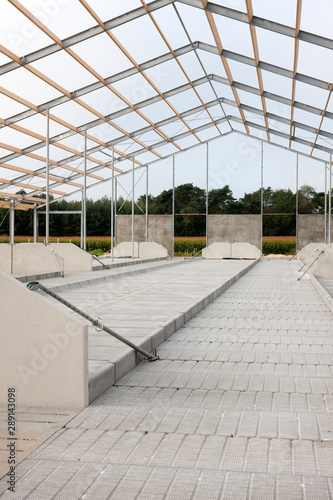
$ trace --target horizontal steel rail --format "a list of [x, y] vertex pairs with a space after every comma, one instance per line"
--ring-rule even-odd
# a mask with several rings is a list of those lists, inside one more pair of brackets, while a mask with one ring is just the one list
[[150, 361], [155, 361], [159, 359], [159, 357], [151, 354], [146, 351], [120, 335], [110, 328], [106, 326], [102, 323], [100, 318], [94, 318], [89, 315], [77, 307], [48, 288], [38, 282], [32, 281], [26, 285], [29, 290], [36, 291], [41, 290], [70, 309], [75, 312], [88, 321], [99, 331], [103, 330], [107, 333], [135, 350], [144, 356]]

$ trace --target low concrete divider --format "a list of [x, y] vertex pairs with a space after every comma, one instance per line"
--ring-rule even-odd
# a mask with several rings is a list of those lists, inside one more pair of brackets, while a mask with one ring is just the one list
[[[137, 344], [149, 352], [153, 351], [174, 333], [228, 288], [257, 264], [261, 259], [257, 259], [244, 269], [240, 271], [204, 297], [189, 305], [186, 309], [171, 319], [164, 325], [151, 332], [152, 333]], [[122, 377], [136, 366], [144, 357], [132, 350], [128, 350], [111, 361], [108, 367], [104, 367], [89, 379], [89, 403], [93, 401], [110, 387], [116, 383]]]

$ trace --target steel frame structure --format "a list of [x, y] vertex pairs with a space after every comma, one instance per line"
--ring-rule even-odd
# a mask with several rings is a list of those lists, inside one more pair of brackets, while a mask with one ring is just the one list
[[[146, 190], [148, 199], [148, 166], [202, 144], [207, 144], [207, 191], [208, 196], [208, 142], [232, 133], [243, 134], [261, 140], [297, 153], [297, 187], [298, 183], [298, 155], [309, 156], [325, 164], [325, 177], [331, 170], [331, 157], [333, 150], [333, 132], [325, 128], [325, 120], [333, 121], [333, 114], [329, 109], [333, 84], [310, 74], [304, 74], [298, 71], [300, 44], [333, 50], [333, 40], [301, 29], [302, 11], [302, 0], [295, 0], [296, 9], [295, 26], [288, 26], [257, 16], [251, 0], [245, 0], [245, 10], [235, 9], [205, 0], [140, 0], [140, 7], [108, 20], [103, 20], [86, 0], [77, 0], [78, 4], [92, 20], [94, 26], [62, 39], [17, 0], [8, 0], [14, 10], [52, 42], [48, 45], [22, 56], [1, 45], [0, 52], [8, 61], [0, 66], [0, 76], [20, 74], [24, 78], [27, 72], [44, 85], [56, 92], [58, 96], [37, 104], [1, 85], [0, 95], [19, 106], [21, 112], [0, 118], [0, 202], [0, 207], [11, 209], [11, 227], [14, 219], [13, 210], [34, 210], [46, 206], [46, 242], [49, 241], [49, 207], [51, 203], [82, 191], [82, 228], [84, 246], [86, 237], [86, 198], [88, 189], [111, 181], [112, 215], [112, 234], [116, 234], [114, 218], [114, 206], [117, 189], [117, 176], [132, 171], [132, 206], [134, 193], [134, 175], [136, 169], [145, 167], [147, 178]], [[140, 19], [148, 21], [158, 39], [168, 49], [151, 59], [139, 63], [117, 37], [117, 28], [127, 25], [129, 29]], [[102, 35], [104, 43], [111, 43], [127, 62], [128, 66], [125, 70], [104, 77], [80, 55], [76, 48]], [[65, 53], [68, 60], [87, 73], [93, 81], [77, 89], [67, 89], [33, 64], [48, 62], [56, 53]], [[259, 30], [274, 33], [294, 42], [293, 68], [278, 66], [260, 58]], [[218, 20], [225, 18], [247, 27], [251, 42], [249, 49], [253, 56], [225, 49], [224, 33], [218, 29]], [[170, 62], [175, 63], [185, 82], [162, 91], [151, 77], [149, 71]], [[179, 21], [178, 28], [189, 42], [175, 48], [156, 20], [156, 13], [164, 13], [170, 8]], [[200, 39], [192, 40], [188, 30], [188, 18], [181, 12], [184, 5], [200, 16], [209, 28], [214, 45]], [[121, 105], [121, 109], [105, 114], [90, 104], [86, 97], [102, 90], [109, 92]], [[136, 103], [126, 95], [124, 82], [138, 75], [153, 95]], [[291, 81], [291, 96], [266, 91], [264, 74], [277, 75]], [[322, 107], [317, 107], [296, 98], [298, 82], [310, 90], [315, 88], [325, 93], [325, 101]], [[76, 125], [62, 118], [64, 108], [69, 102], [93, 116], [92, 120]], [[257, 76], [257, 86], [235, 80], [232, 73], [233, 63], [254, 69]], [[184, 66], [182, 57], [193, 54], [202, 70], [202, 76], [192, 80]], [[190, 90], [194, 104], [179, 112], [171, 100], [175, 96], [183, 97]], [[119, 120], [131, 114], [137, 116], [146, 126], [128, 129], [119, 124]], [[168, 111], [169, 116], [154, 122], [147, 112], [162, 103]], [[267, 110], [270, 102], [281, 104], [289, 109], [288, 118]], [[204, 58], [208, 55], [219, 62], [221, 71], [212, 73], [206, 70]], [[295, 111], [305, 112], [315, 120], [320, 120], [319, 126], [310, 125], [304, 120], [295, 120]], [[103, 142], [98, 134], [98, 128], [102, 125], [116, 137]], [[256, 107], [243, 102], [243, 95], [260, 97], [260, 106]], [[35, 129], [33, 118], [37, 116], [45, 117], [44, 133]], [[204, 99], [202, 91], [204, 85], [209, 86], [215, 97], [212, 101]], [[68, 139], [78, 137], [83, 143], [83, 148], [69, 146]], [[203, 115], [205, 123], [196, 127], [191, 126], [194, 117]], [[64, 130], [54, 135], [50, 135], [50, 127], [54, 122]], [[6, 130], [11, 132], [15, 144], [1, 140]], [[167, 127], [171, 124], [179, 125], [182, 129], [170, 136]], [[23, 136], [29, 144], [19, 148], [14, 140]], [[190, 137], [195, 143], [187, 147], [181, 145], [182, 140]], [[207, 130], [214, 132], [211, 138], [203, 139], [199, 135]], [[21, 160], [28, 158], [35, 168], [26, 168]], [[14, 192], [18, 188], [25, 189], [25, 195]], [[101, 155], [112, 157], [107, 161], [101, 159]], [[280, 130], [279, 125], [288, 128], [288, 132]], [[148, 225], [146, 221], [146, 239], [148, 239]], [[113, 239], [110, 251], [113, 259]], [[208, 215], [208, 197], [205, 207]], [[37, 154], [39, 150], [45, 151], [43, 155]], [[168, 152], [163, 151], [165, 146], [169, 146]], [[53, 158], [56, 152], [61, 158]], [[331, 186], [331, 174], [327, 183]], [[154, 43], [148, 38], [145, 43]], [[287, 145], [281, 146], [281, 139]]]

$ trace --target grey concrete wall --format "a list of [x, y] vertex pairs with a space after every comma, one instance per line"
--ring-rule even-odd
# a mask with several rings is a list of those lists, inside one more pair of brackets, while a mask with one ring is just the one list
[[256, 246], [260, 249], [261, 247], [261, 215], [218, 215], [208, 215], [208, 245], [209, 245], [215, 242], [246, 242]]
[[[157, 243], [167, 248], [169, 254], [171, 255], [172, 249], [172, 215], [148, 215], [148, 241]], [[117, 215], [117, 244], [128, 241], [131, 241], [132, 237], [132, 215]], [[142, 242], [146, 241], [146, 219], [145, 215], [134, 215], [134, 240], [137, 242]]]
[[75, 317], [54, 301], [48, 300], [37, 292], [29, 291], [25, 285], [0, 270], [0, 293], [1, 297], [0, 306], [1, 321], [0, 336], [0, 373], [1, 385], [4, 390], [0, 391], [0, 405], [4, 406], [7, 402], [7, 394], [4, 388], [15, 387], [18, 401], [20, 406], [48, 408], [73, 408], [82, 409], [88, 405], [88, 327], [79, 319]]
[[[300, 214], [298, 217], [298, 248], [301, 248], [306, 245], [313, 242], [325, 242], [325, 214]], [[327, 239], [328, 237], [328, 225], [327, 227]], [[327, 218], [327, 224], [328, 222], [328, 216]]]

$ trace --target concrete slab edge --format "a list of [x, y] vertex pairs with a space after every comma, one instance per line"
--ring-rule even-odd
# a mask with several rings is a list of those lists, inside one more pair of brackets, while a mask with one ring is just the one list
[[[189, 261], [184, 260], [182, 261], [172, 262], [168, 264], [161, 263], [161, 264], [151, 267], [142, 269], [132, 270], [126, 271], [119, 274], [112, 275], [95, 278], [90, 278], [85, 280], [52, 287], [50, 286], [49, 288], [56, 293], [72, 290], [83, 287], [87, 285], [95, 285], [100, 283], [104, 283], [115, 280], [120, 279], [124, 277], [133, 276], [142, 273], [161, 270], [167, 265], [176, 266], [185, 263]], [[143, 262], [137, 262], [137, 264], [141, 264]]]
[[[134, 265], [138, 263], [135, 259], [131, 261], [113, 263], [112, 265], [112, 269], [115, 268], [129, 266]], [[159, 258], [142, 259], [141, 258], [140, 263], [147, 263], [159, 261], [167, 260], [167, 257], [157, 257]], [[94, 265], [92, 271], [104, 270], [104, 266], [102, 264], [98, 265]], [[103, 258], [99, 260], [103, 261]]]
[[314, 275], [310, 274], [309, 273], [308, 278], [311, 282], [318, 293], [319, 295], [332, 313], [333, 315], [333, 299], [331, 296], [325, 289], [317, 279]]
[[[147, 337], [136, 345], [144, 349], [148, 352], [152, 352], [181, 327], [228, 288], [257, 264], [262, 259], [257, 259], [247, 267], [238, 273], [211, 292], [205, 297], [191, 304], [186, 310], [170, 320], [169, 322], [154, 331]], [[110, 361], [110, 366], [105, 367], [89, 378], [89, 404], [118, 381], [144, 359], [144, 356], [131, 349], [120, 355], [114, 360]]]

